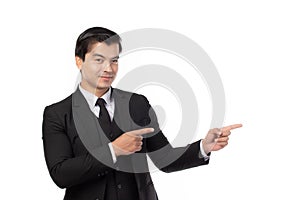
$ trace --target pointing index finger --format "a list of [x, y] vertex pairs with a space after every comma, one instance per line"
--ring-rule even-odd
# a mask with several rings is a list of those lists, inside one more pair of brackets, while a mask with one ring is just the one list
[[234, 124], [232, 125], [231, 125], [221, 128], [221, 131], [224, 132], [232, 130], [238, 128], [242, 127], [242, 124]]
[[128, 132], [128, 133], [135, 136], [140, 136], [145, 134], [154, 132], [154, 128], [144, 128], [142, 129], [135, 130]]

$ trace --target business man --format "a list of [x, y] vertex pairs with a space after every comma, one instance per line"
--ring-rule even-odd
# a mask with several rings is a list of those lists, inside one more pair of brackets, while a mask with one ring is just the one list
[[211, 129], [204, 139], [181, 148], [173, 148], [159, 128], [155, 115], [146, 97], [141, 95], [120, 90], [110, 87], [118, 72], [118, 58], [122, 49], [120, 37], [113, 31], [100, 27], [93, 27], [85, 31], [78, 37], [75, 52], [76, 64], [81, 73], [82, 79], [76, 91], [64, 100], [46, 107], [44, 112], [43, 127], [43, 139], [45, 158], [50, 175], [55, 183], [61, 188], [66, 188], [64, 200], [133, 200], [137, 199], [146, 200], [154, 200], [158, 199], [150, 174], [147, 170], [147, 153], [159, 169], [165, 172], [171, 172], [208, 164], [210, 152], [220, 150], [228, 144], [228, 137], [232, 129], [240, 127], [240, 123], [219, 129]]

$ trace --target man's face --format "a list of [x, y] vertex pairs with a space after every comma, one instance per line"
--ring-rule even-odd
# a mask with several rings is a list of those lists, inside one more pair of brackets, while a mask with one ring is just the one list
[[76, 63], [79, 69], [81, 70], [82, 78], [81, 86], [85, 89], [93, 93], [98, 92], [95, 90], [107, 90], [111, 85], [117, 74], [118, 68], [119, 48], [119, 44], [115, 43], [108, 45], [104, 43], [100, 43], [98, 42], [92, 46], [91, 52], [86, 53], [85, 57], [85, 61], [83, 61], [78, 57], [76, 57]]

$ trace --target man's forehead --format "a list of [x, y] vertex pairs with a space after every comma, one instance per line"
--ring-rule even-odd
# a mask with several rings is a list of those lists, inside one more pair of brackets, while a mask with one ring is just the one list
[[99, 42], [95, 44], [94, 44], [91, 49], [91, 52], [89, 53], [115, 53], [117, 56], [119, 53], [119, 45], [117, 43], [107, 44], [103, 42]]
[[87, 57], [94, 58], [101, 57], [107, 59], [111, 59], [118, 58], [119, 56], [119, 46], [117, 43], [113, 43], [108, 45], [105, 43], [99, 43], [99, 42], [95, 44], [92, 47], [91, 51], [86, 54]]

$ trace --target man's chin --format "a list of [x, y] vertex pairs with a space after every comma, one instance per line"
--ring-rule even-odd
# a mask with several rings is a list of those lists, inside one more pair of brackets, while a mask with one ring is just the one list
[[99, 90], [103, 90], [108, 89], [112, 86], [109, 84], [100, 84], [102, 85], [97, 85], [97, 89]]

